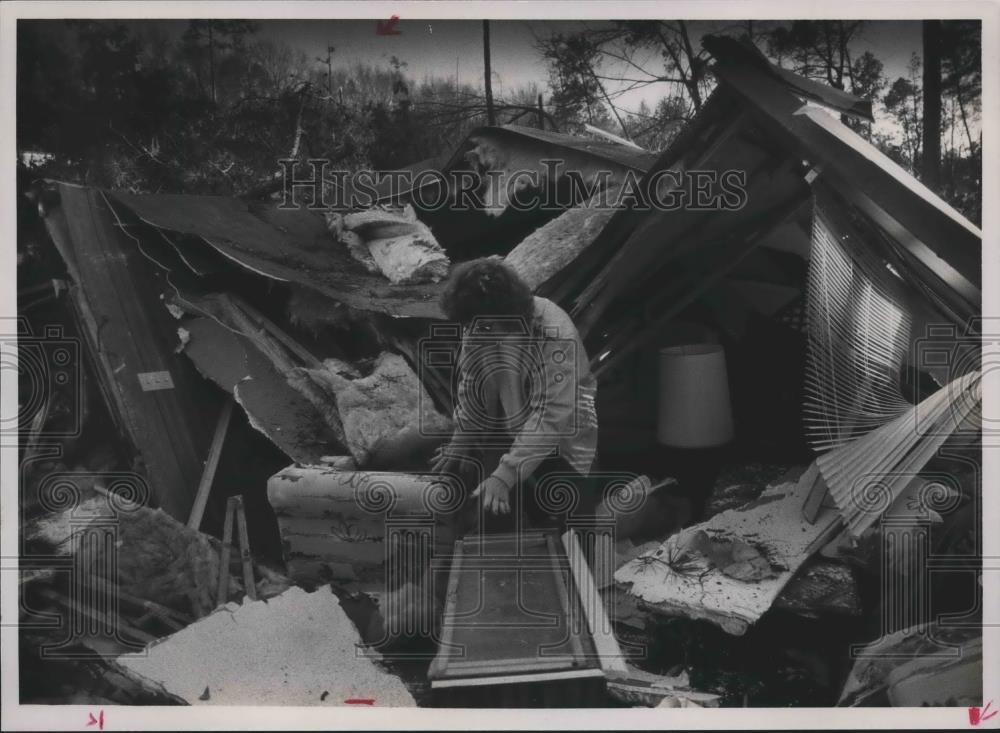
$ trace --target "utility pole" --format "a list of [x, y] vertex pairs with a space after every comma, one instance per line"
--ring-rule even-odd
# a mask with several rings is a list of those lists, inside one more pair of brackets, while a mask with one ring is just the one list
[[940, 182], [941, 141], [941, 20], [923, 20], [922, 25], [923, 48], [923, 139], [922, 182], [929, 188], [936, 191]]
[[492, 126], [496, 124], [492, 89], [490, 43], [490, 33], [489, 20], [483, 19], [483, 26], [484, 60], [485, 86], [485, 90], [487, 113], [487, 123]]
[[544, 117], [543, 96], [540, 92], [537, 99], [538, 115], [538, 125], [541, 130], [545, 129]]
[[317, 58], [318, 61], [327, 65], [328, 94], [332, 101], [333, 92], [332, 83], [332, 56], [335, 50], [334, 45], [328, 45], [327, 50], [327, 54], [325, 58]]

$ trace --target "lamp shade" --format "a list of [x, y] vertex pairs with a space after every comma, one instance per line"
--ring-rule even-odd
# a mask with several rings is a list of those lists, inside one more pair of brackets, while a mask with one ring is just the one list
[[658, 441], [664, 445], [679, 448], [706, 448], [724, 445], [732, 440], [734, 432], [724, 348], [716, 344], [691, 344], [660, 349], [659, 374], [659, 404], [657, 430]]

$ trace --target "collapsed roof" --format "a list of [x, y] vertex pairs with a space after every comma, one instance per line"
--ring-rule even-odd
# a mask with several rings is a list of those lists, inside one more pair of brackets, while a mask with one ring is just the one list
[[[556, 158], [587, 176], [601, 170], [612, 171], [610, 185], [619, 185], [630, 173], [643, 183], [665, 170], [745, 171], [747, 200], [740, 208], [643, 209], [634, 207], [515, 212], [501, 204], [492, 210], [463, 212], [420, 206], [432, 178], [416, 188], [393, 192], [381, 185], [373, 203], [410, 203], [448, 249], [453, 261], [481, 254], [483, 241], [524, 273], [537, 291], [572, 309], [599, 377], [608, 372], [688, 305], [727, 285], [721, 308], [765, 300], [773, 313], [801, 289], [809, 246], [808, 203], [819, 189], [841, 208], [845, 217], [863, 219], [869, 236], [863, 238], [931, 310], [957, 325], [980, 312], [982, 232], [826, 110], [871, 119], [870, 103], [780, 70], [732, 39], [705, 38], [719, 83], [712, 96], [666, 151], [658, 156], [624, 145], [514, 126], [478, 128], [446, 158], [414, 164], [414, 171], [449, 170], [484, 164], [545, 170], [540, 161]], [[209, 442], [205, 404], [197, 398], [198, 373], [190, 362], [206, 350], [183, 357], [176, 346], [176, 324], [161, 306], [178, 296], [206, 295], [225, 287], [230, 273], [278, 286], [304, 289], [360, 311], [399, 318], [440, 319], [438, 283], [396, 284], [366, 269], [333, 241], [321, 212], [218, 196], [125, 193], [56, 184], [59, 203], [46, 210], [46, 221], [76, 286], [72, 294], [108, 400], [124, 432], [145, 461], [157, 502], [176, 516], [185, 518]], [[295, 425], [316, 424], [315, 406], [298, 399], [294, 410], [273, 422], [270, 434], [291, 459], [308, 461], [342, 447], [342, 436], [316, 430], [326, 441], [306, 446], [290, 437]], [[289, 344], [289, 365], [315, 367], [316, 361]], [[201, 319], [197, 325], [205, 333], [225, 333], [223, 322]], [[242, 339], [229, 350], [238, 356], [255, 346]], [[275, 390], [286, 388], [284, 376], [269, 379]], [[418, 358], [410, 338], [409, 360]]]

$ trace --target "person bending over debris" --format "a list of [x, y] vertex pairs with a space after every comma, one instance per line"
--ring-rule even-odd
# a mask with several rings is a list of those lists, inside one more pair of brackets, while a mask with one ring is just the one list
[[[442, 447], [432, 464], [433, 471], [460, 476], [472, 499], [454, 528], [461, 535], [476, 528], [482, 507], [485, 524], [479, 531], [509, 530], [516, 526], [550, 526], [565, 518], [553, 516], [568, 511], [584, 511], [601, 497], [591, 496], [583, 479], [591, 470], [597, 443], [596, 386], [582, 341], [569, 315], [552, 301], [532, 295], [530, 288], [509, 265], [496, 258], [483, 258], [457, 265], [448, 279], [442, 298], [442, 308], [448, 318], [462, 324], [463, 334], [458, 364], [459, 376], [454, 415], [455, 431], [449, 443]], [[441, 543], [455, 540], [446, 531]]]
[[371, 632], [383, 651], [415, 643], [419, 645], [431, 642], [443, 604], [454, 541], [469, 534], [514, 530], [531, 526], [559, 526], [569, 514], [592, 514], [601, 492], [588, 489], [587, 480], [596, 453], [597, 425], [595, 406], [596, 386], [580, 336], [568, 315], [552, 301], [534, 295], [513, 269], [498, 259], [488, 258], [462, 263], [454, 268], [443, 291], [442, 308], [449, 319], [462, 324], [453, 435], [437, 452], [430, 466], [437, 473], [455, 477], [464, 496], [459, 509], [435, 517], [431, 564], [423, 565], [414, 547], [400, 548], [399, 573], [382, 605], [382, 629]]

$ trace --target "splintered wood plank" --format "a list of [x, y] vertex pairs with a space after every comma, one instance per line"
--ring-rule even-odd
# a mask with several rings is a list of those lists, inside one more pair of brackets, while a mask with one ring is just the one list
[[217, 421], [216, 428], [205, 464], [193, 507], [188, 522], [188, 527], [199, 530], [210, 491], [214, 481], [216, 471], [229, 426], [233, 408], [233, 403], [232, 399], [226, 399]]
[[218, 606], [227, 602], [230, 570], [230, 559], [234, 513], [236, 497], [231, 496], [227, 500], [219, 568], [216, 600]]
[[[176, 324], [160, 303], [160, 293], [167, 287], [134, 243], [120, 230], [99, 191], [60, 183], [59, 190], [63, 217], [57, 227], [62, 249], [67, 251], [79, 292], [79, 306], [88, 344], [96, 353], [95, 363], [102, 372], [102, 383], [110, 396], [109, 405], [142, 460], [153, 499], [166, 511], [184, 522], [189, 515], [208, 445], [202, 382], [184, 359], [176, 354]], [[144, 389], [144, 383], [162, 386], [158, 389]]]
[[242, 496], [237, 496], [235, 505], [238, 536], [240, 544], [240, 555], [246, 594], [252, 601], [257, 599], [252, 563], [250, 545], [243, 500]]
[[[770, 486], [759, 498], [739, 508], [724, 511], [705, 522], [685, 529], [669, 538], [658, 549], [647, 552], [623, 565], [615, 574], [615, 581], [629, 586], [629, 592], [639, 600], [641, 607], [661, 614], [708, 620], [734, 635], [741, 635], [766, 612], [803, 563], [839, 527], [840, 515], [835, 507], [823, 507], [813, 524], [803, 517], [802, 508], [814, 484], [810, 471], [801, 481]], [[694, 536], [703, 531], [712, 540], [740, 540], [756, 550], [767, 559], [772, 573], [757, 580], [741, 580], [728, 575], [699, 553], [688, 550]]]

